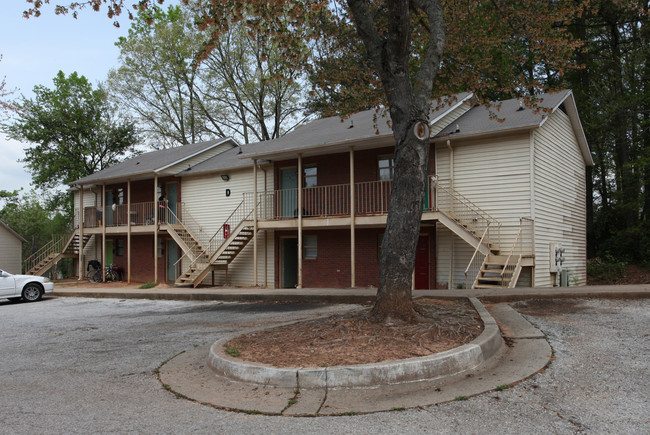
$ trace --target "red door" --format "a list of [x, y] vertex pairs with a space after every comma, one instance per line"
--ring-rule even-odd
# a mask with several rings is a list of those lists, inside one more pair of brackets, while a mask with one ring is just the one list
[[420, 236], [418, 242], [416, 251], [415, 270], [415, 289], [429, 289], [429, 241], [428, 236]]

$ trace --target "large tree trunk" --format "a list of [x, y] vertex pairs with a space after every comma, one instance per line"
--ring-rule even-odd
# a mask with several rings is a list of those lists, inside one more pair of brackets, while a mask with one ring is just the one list
[[[431, 93], [444, 48], [445, 28], [440, 0], [386, 1], [386, 9], [389, 19], [384, 34], [378, 31], [368, 2], [361, 0], [347, 0], [357, 29], [364, 43], [381, 79], [389, 107], [395, 140], [395, 168], [386, 230], [383, 237], [380, 260], [380, 283], [375, 306], [372, 311], [373, 319], [380, 321], [415, 321], [419, 317], [413, 307], [411, 293], [416, 247], [418, 239], [426, 185], [430, 142], [429, 138], [428, 119], [431, 103]], [[411, 4], [428, 16], [429, 42], [421, 64], [415, 74], [410, 69]]]

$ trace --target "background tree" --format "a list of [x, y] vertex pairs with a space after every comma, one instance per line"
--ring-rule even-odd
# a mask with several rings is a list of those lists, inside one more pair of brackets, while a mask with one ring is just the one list
[[[12, 113], [15, 109], [12, 103], [8, 101], [8, 97], [14, 94], [15, 90], [11, 90], [7, 88], [6, 77], [3, 76], [2, 80], [0, 80], [0, 121], [9, 117], [10, 113]], [[0, 63], [2, 60], [2, 55], [0, 55]]]
[[301, 70], [279, 61], [277, 49], [271, 41], [255, 36], [252, 30], [239, 23], [224, 23], [223, 27], [229, 29], [211, 39], [208, 30], [198, 30], [193, 19], [200, 11], [191, 6], [170, 6], [166, 11], [158, 7], [140, 11], [132, 22], [128, 37], [119, 40], [121, 66], [109, 74], [110, 94], [120, 105], [133, 113], [150, 141], [160, 143], [164, 146], [174, 146], [197, 142], [212, 137], [232, 137], [244, 143], [273, 139], [290, 130], [303, 119], [300, 115], [303, 107]]
[[38, 194], [34, 190], [20, 197], [18, 197], [15, 191], [11, 201], [7, 201], [5, 205], [0, 209], [0, 219], [7, 224], [11, 228], [26, 239], [27, 243], [22, 246], [23, 261], [50, 240], [53, 234], [62, 234], [66, 231], [66, 226], [69, 220], [61, 213], [50, 211], [43, 205], [51, 201], [49, 198]]
[[[127, 152], [132, 151], [137, 139], [134, 127], [131, 123], [121, 121], [115, 118], [113, 109], [108, 103], [105, 92], [101, 89], [93, 90], [92, 86], [84, 76], [80, 76], [75, 72], [66, 77], [60, 70], [53, 81], [55, 86], [51, 89], [41, 85], [34, 87], [35, 98], [31, 99], [23, 97], [16, 103], [17, 113], [11, 123], [3, 125], [5, 132], [12, 138], [32, 145], [25, 148], [25, 164], [32, 175], [33, 183], [36, 187], [44, 189], [53, 189], [105, 168], [116, 162]], [[61, 204], [66, 194], [61, 193], [55, 198], [54, 205]]]
[[567, 86], [573, 87], [587, 137], [594, 157], [595, 165], [590, 171], [590, 182], [588, 186], [588, 253], [590, 257], [600, 256], [612, 260], [641, 263], [650, 261], [650, 224], [648, 217], [650, 210], [650, 91], [650, 43], [649, 2], [600, 0], [589, 13], [575, 20], [571, 26], [572, 32], [585, 44], [575, 59], [585, 67], [567, 75]]

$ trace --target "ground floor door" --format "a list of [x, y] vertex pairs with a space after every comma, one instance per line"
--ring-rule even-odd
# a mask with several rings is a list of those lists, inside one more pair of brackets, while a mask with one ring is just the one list
[[178, 276], [178, 265], [176, 264], [179, 258], [178, 251], [178, 246], [174, 240], [166, 240], [167, 264], [167, 282], [174, 282]]
[[429, 236], [420, 236], [416, 250], [414, 287], [416, 289], [429, 289]]
[[106, 266], [108, 266], [113, 263], [113, 252], [114, 254], [113, 247], [113, 241], [111, 240], [106, 240], [105, 253], [105, 262]]
[[281, 169], [281, 178], [280, 182], [281, 186], [280, 213], [280, 217], [285, 218], [289, 218], [297, 216], [297, 193], [298, 181], [296, 167], [291, 168]]
[[297, 284], [298, 266], [298, 242], [297, 238], [289, 237], [279, 239], [281, 240], [281, 287], [284, 288], [295, 288]]

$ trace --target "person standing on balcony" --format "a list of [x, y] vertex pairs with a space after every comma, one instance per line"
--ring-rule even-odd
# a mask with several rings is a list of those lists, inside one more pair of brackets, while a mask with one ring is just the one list
[[166, 197], [166, 195], [164, 191], [162, 191], [161, 195], [159, 198], [159, 217], [158, 215], [159, 222], [163, 222], [162, 223], [166, 222], [166, 217], [167, 213], [166, 212], [168, 201]]

